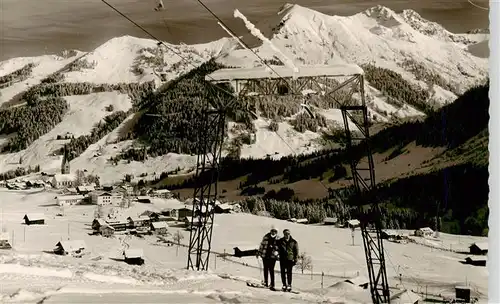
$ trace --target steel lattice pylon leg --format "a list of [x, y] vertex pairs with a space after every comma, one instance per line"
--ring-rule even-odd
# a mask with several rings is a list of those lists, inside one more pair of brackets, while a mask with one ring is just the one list
[[[364, 92], [364, 83], [361, 75], [359, 81], [360, 87], [361, 105], [345, 105], [341, 107], [347, 142], [347, 149], [353, 152], [353, 140], [358, 142], [357, 148], [363, 148], [363, 155], [356, 155], [353, 153], [350, 162], [352, 177], [355, 189], [358, 194], [364, 191], [372, 191], [376, 186], [374, 164], [369, 142], [369, 129], [368, 110], [365, 103]], [[373, 202], [372, 208], [361, 221], [361, 229], [370, 283], [370, 289], [373, 303], [390, 303], [389, 287], [387, 278], [383, 242], [381, 235], [380, 210], [377, 202]], [[349, 120], [355, 124], [358, 128], [357, 132], [351, 132], [349, 125]], [[369, 221], [375, 225], [375, 235], [372, 236], [368, 226]], [[361, 166], [357, 159], [360, 156], [367, 157]]]
[[219, 171], [219, 166], [225, 130], [225, 119], [226, 115], [220, 111], [210, 111], [206, 110], [204, 114], [203, 125], [200, 131], [200, 136], [199, 141], [201, 145], [198, 153], [196, 175], [197, 180], [193, 197], [193, 204], [188, 255], [187, 269], [198, 270], [208, 270], [211, 247], [212, 233], [214, 217], [214, 207], [218, 192], [217, 186]]

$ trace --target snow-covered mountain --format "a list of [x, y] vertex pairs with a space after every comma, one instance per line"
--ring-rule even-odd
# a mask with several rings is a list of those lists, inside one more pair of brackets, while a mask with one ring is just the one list
[[[488, 76], [488, 59], [475, 56], [469, 51], [489, 40], [489, 34], [452, 34], [438, 24], [424, 19], [411, 9], [398, 13], [380, 5], [351, 16], [329, 16], [301, 6], [286, 4], [278, 14], [269, 39], [284, 55], [300, 65], [346, 63], [367, 64], [388, 69], [401, 75], [404, 79], [427, 93], [429, 105], [438, 106], [454, 101], [455, 97]], [[88, 83], [99, 85], [111, 85], [153, 82], [155, 88], [215, 57], [217, 61], [228, 66], [249, 67], [262, 65], [253, 53], [241, 48], [231, 37], [204, 44], [159, 46], [152, 40], [125, 36], [111, 39], [91, 52], [69, 51], [56, 55], [11, 59], [0, 63], [0, 101], [1, 111], [22, 105], [22, 93], [41, 82]], [[71, 164], [72, 170], [83, 169], [100, 176], [103, 182], [119, 181], [127, 172], [137, 176], [148, 173], [147, 178], [181, 167], [192, 167], [196, 161], [195, 156], [172, 154], [149, 158], [143, 162], [120, 162], [111, 166], [109, 158], [136, 144], [133, 140], [119, 141], [119, 133], [134, 121], [131, 96], [120, 90], [112, 89], [79, 96], [62, 96], [70, 106], [61, 121], [46, 133], [38, 137], [25, 149], [18, 152], [0, 154], [0, 173], [22, 166], [41, 166], [42, 171], [52, 172], [60, 168], [61, 156], [53, 154], [68, 140], [56, 140], [57, 136], [68, 132], [75, 136], [90, 134], [93, 126], [112, 112], [127, 111], [128, 117], [116, 128], [86, 148]], [[310, 131], [298, 132], [284, 119], [276, 133], [269, 130], [269, 121], [260, 117], [256, 122], [256, 143], [242, 146], [241, 156], [262, 157], [266, 155], [282, 155], [312, 151], [320, 147], [316, 140], [321, 134]], [[387, 95], [368, 81], [365, 89], [371, 114], [382, 122], [400, 118], [423, 115], [425, 114], [406, 101], [390, 102]], [[267, 43], [254, 49], [263, 58], [284, 60]], [[338, 109], [324, 109], [320, 112], [330, 121], [342, 122]], [[14, 134], [2, 134], [0, 138], [0, 146], [4, 146]], [[25, 68], [20, 77], [4, 77]]]

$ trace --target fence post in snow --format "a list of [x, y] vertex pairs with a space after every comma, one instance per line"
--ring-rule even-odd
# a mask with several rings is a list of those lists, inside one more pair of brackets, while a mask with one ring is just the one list
[[322, 272], [321, 275], [321, 287], [323, 290], [324, 282], [324, 272]]
[[225, 262], [226, 259], [226, 249], [224, 249], [224, 253], [223, 258]]

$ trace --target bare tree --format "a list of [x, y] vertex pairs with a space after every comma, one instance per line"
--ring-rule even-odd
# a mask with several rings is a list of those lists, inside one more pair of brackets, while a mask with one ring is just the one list
[[76, 170], [76, 175], [75, 186], [82, 186], [85, 181], [85, 175], [83, 171], [81, 170]]
[[312, 262], [312, 258], [309, 256], [304, 252], [302, 252], [298, 257], [298, 259], [296, 267], [300, 269], [302, 274], [304, 273], [304, 270], [312, 270], [313, 263]]
[[184, 239], [184, 236], [180, 230], [177, 230], [173, 236], [174, 243], [178, 244], [177, 245], [176, 255], [178, 255], [179, 248], [181, 240]]
[[101, 205], [97, 205], [94, 215], [95, 218], [103, 218], [105, 217], [104, 210], [103, 206]]

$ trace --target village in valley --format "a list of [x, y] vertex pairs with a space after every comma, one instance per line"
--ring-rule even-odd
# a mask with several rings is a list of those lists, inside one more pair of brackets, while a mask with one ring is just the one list
[[[88, 211], [82, 215], [90, 219], [86, 225], [89, 229], [88, 235], [92, 235], [110, 238], [117, 236], [131, 235], [142, 239], [146, 235], [155, 235], [159, 242], [171, 244], [180, 242], [182, 237], [168, 231], [172, 227], [189, 231], [192, 227], [191, 219], [194, 211], [196, 217], [201, 211], [193, 207], [192, 198], [183, 203], [176, 199], [171, 191], [164, 189], [152, 189], [145, 187], [138, 189], [126, 182], [115, 185], [99, 185], [99, 182], [91, 182], [94, 178], [88, 179], [84, 172], [78, 171], [72, 174], [66, 152], [62, 157], [61, 170], [59, 174], [41, 174], [41, 178], [32, 180], [28, 179], [9, 181], [0, 181], [0, 188], [15, 191], [23, 191], [38, 190], [54, 194], [53, 201], [46, 204], [46, 213], [34, 212], [26, 212], [22, 220], [26, 226], [50, 224], [50, 214], [56, 217], [66, 217], [66, 211], [79, 206], [91, 207], [94, 211], [89, 213], [87, 208], [82, 210]], [[82, 257], [89, 248], [84, 240], [70, 238], [68, 233], [68, 237], [55, 244], [54, 253], [60, 255], [68, 255], [74, 257]], [[130, 264], [144, 264], [143, 248], [130, 248], [125, 244], [122, 252], [124, 261]], [[240, 212], [239, 204], [222, 203], [217, 201], [213, 211], [220, 214], [225, 213]], [[12, 241], [14, 234], [4, 230], [0, 239], [0, 249], [11, 249], [15, 246]], [[165, 208], [157, 208], [158, 205], [165, 205]]]
[[[159, 242], [168, 246], [179, 245], [184, 237], [181, 232], [195, 228], [197, 217], [207, 210], [199, 210], [199, 204], [193, 204], [193, 198], [181, 202], [176, 195], [166, 189], [138, 188], [125, 181], [115, 185], [100, 185], [95, 177], [87, 178], [84, 172], [72, 173], [65, 153], [62, 158], [60, 173], [51, 175], [42, 174], [40, 179], [28, 179], [0, 182], [0, 187], [10, 191], [24, 191], [37, 190], [53, 194], [53, 201], [45, 204], [46, 213], [34, 212], [26, 212], [22, 220], [26, 226], [46, 225], [56, 218], [64, 218], [68, 211], [82, 210], [89, 236], [123, 239], [121, 254], [125, 262], [129, 264], [142, 265], [145, 261], [143, 248], [139, 246], [131, 248], [124, 239], [131, 236], [141, 240], [146, 236], [152, 236]], [[486, 257], [488, 250], [488, 242], [474, 242], [468, 245], [468, 251], [463, 243], [453, 248], [453, 244], [448, 245], [440, 238], [439, 233], [427, 226], [413, 231], [409, 231], [386, 229], [382, 231], [383, 238], [390, 242], [400, 244], [416, 243], [432, 248], [464, 254], [461, 263], [476, 266], [486, 266]], [[55, 254], [80, 258], [90, 251], [84, 239], [75, 239], [71, 237], [68, 229], [67, 237], [62, 237], [51, 252]], [[335, 217], [326, 217], [320, 225], [350, 229], [353, 246], [355, 241], [355, 230], [360, 227], [360, 220], [352, 219], [342, 223]], [[213, 212], [218, 214], [241, 213], [241, 207], [236, 203], [223, 203], [217, 200]], [[0, 242], [0, 249], [15, 249], [14, 233], [10, 233], [3, 227]], [[289, 218], [288, 222], [307, 225], [308, 219]], [[193, 211], [196, 216], [192, 219]]]

